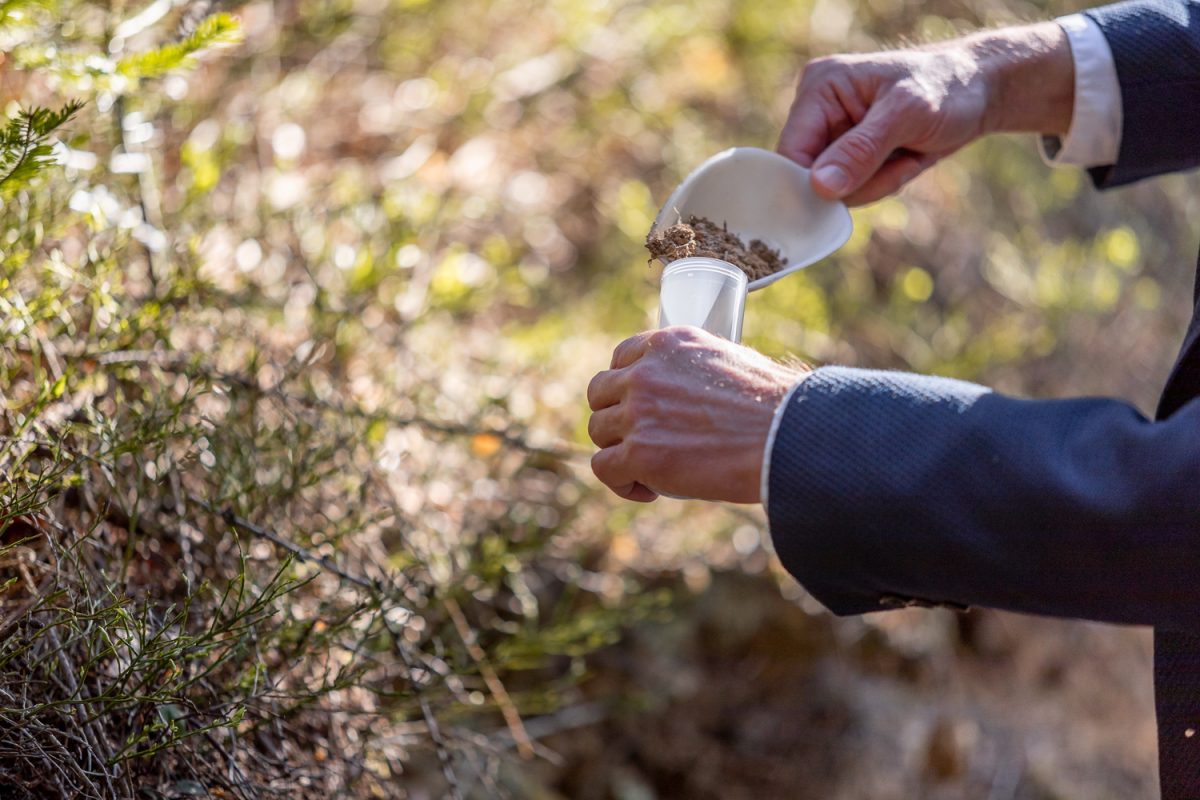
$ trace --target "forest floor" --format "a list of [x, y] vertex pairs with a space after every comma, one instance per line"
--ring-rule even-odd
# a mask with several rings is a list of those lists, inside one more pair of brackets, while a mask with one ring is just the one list
[[[1037, 618], [990, 611], [905, 610], [866, 618], [835, 619], [806, 598], [803, 607], [784, 598], [768, 577], [730, 571], [714, 573], [712, 585], [696, 595], [679, 585], [676, 613], [671, 622], [643, 624], [594, 660], [594, 676], [583, 686], [592, 703], [530, 722], [531, 730], [553, 731], [541, 741], [562, 758], [558, 765], [541, 759], [506, 774], [513, 796], [541, 800], [708, 800], [840, 799], [1049, 800], [1056, 798], [1152, 798], [1158, 795], [1149, 630]], [[416, 759], [409, 775], [416, 787], [423, 772], [436, 782], [432, 757]], [[409, 788], [412, 800], [426, 800], [420, 788]]]

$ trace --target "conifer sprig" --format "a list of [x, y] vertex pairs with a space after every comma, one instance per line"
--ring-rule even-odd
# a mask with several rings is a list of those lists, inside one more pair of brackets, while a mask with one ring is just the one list
[[145, 52], [132, 54], [121, 59], [117, 66], [117, 72], [129, 78], [157, 78], [172, 70], [194, 66], [194, 55], [204, 49], [233, 45], [243, 40], [240, 23], [229, 14], [219, 13], [205, 18], [190, 35], [175, 43]]
[[69, 102], [58, 110], [37, 107], [22, 111], [0, 131], [0, 169], [4, 170], [0, 182], [0, 191], [24, 185], [46, 166], [52, 163], [52, 147], [49, 141], [52, 134], [82, 108], [83, 102]]

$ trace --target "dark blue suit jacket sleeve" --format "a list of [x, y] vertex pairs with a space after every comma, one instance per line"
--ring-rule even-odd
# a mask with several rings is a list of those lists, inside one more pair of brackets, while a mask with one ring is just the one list
[[1200, 402], [1190, 403], [1166, 421], [1151, 422], [1126, 403], [1101, 399], [1030, 401], [1009, 398], [957, 380], [827, 366], [816, 371], [795, 390], [784, 412], [770, 460], [768, 510], [774, 546], [783, 564], [815, 597], [837, 614], [853, 614], [910, 604], [978, 605], [1043, 614], [1142, 624], [1200, 623]]
[[1093, 9], [1086, 12], [1099, 25], [1112, 50], [1122, 97], [1123, 122], [1121, 146], [1117, 165], [1091, 169], [1092, 179], [1102, 188], [1118, 186], [1155, 175], [1196, 167], [1200, 160], [1200, 3], [1181, 0], [1136, 0]]
[[[915, 601], [985, 606], [1099, 620], [1193, 627], [1200, 622], [1200, 403], [1192, 401], [1191, 361], [1181, 357], [1165, 421], [1150, 422], [1125, 403], [1096, 399], [1033, 402], [1003, 397], [963, 382], [829, 367], [812, 374], [794, 394], [783, 417], [770, 461], [768, 514], [775, 546], [785, 567], [834, 612], [849, 615]], [[1118, 164], [1092, 171], [1099, 186], [1108, 187], [1200, 164], [1200, 0], [1138, 0], [1090, 10], [1113, 51], [1123, 103], [1123, 132]]]
[[[836, 614], [852, 614], [916, 602], [940, 602], [1155, 626], [1155, 694], [1163, 800], [1200, 799], [1200, 562], [1200, 279], [1194, 318], [1159, 405], [1159, 420], [1152, 423], [1123, 402], [1097, 399], [1034, 402], [1002, 397], [972, 384], [902, 374], [831, 368], [817, 370], [796, 389], [783, 414], [770, 461], [768, 511], [774, 544], [785, 567]], [[1088, 11], [1112, 48], [1122, 96], [1124, 130], [1117, 164], [1091, 171], [1101, 188], [1200, 165], [1200, 0], [1138, 0]]]

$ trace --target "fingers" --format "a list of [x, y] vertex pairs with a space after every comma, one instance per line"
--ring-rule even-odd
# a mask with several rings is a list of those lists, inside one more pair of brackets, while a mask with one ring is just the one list
[[778, 153], [809, 169], [821, 152], [866, 113], [866, 106], [859, 102], [842, 59], [834, 57], [813, 60], [806, 66], [777, 147]]
[[626, 448], [622, 443], [615, 446], [602, 449], [593, 455], [591, 462], [593, 472], [600, 481], [614, 490], [623, 489], [627, 491], [632, 491], [632, 487], [636, 480], [629, 466], [626, 456]]
[[617, 445], [623, 440], [625, 431], [624, 423], [626, 418], [622, 408], [618, 406], [614, 406], [597, 411], [589, 418], [588, 429], [589, 436], [596, 445], [602, 449]]
[[626, 460], [627, 450], [622, 443], [624, 416], [621, 409], [613, 407], [598, 411], [589, 419], [588, 432], [594, 443], [602, 449], [592, 456], [592, 468], [597, 477], [615, 493], [622, 498], [637, 502], [651, 502], [657, 498], [658, 494], [632, 478], [632, 472]]
[[[628, 468], [624, 461], [625, 451], [623, 445], [625, 414], [619, 405], [620, 391], [616, 389], [616, 379], [621, 373], [617, 371], [611, 370], [596, 376], [588, 390], [589, 402], [595, 410], [588, 422], [589, 437], [601, 450], [592, 457], [593, 472], [620, 497], [637, 502], [651, 502], [659, 496], [643, 485], [630, 479]], [[597, 402], [608, 404], [597, 407]]]
[[658, 331], [646, 331], [622, 342], [615, 348], [611, 362], [610, 369], [621, 369], [630, 365], [642, 357], [649, 348], [651, 337], [655, 335]]
[[613, 370], [607, 370], [597, 374], [589, 384], [587, 391], [587, 397], [590, 409], [594, 412], [617, 405], [623, 397], [624, 388], [620, 372]]
[[845, 203], [851, 207], [875, 202], [898, 191], [905, 185], [913, 180], [938, 160], [938, 156], [898, 151], [860, 188], [843, 198]]
[[[673, 374], [669, 365], [676, 361], [682, 351], [694, 364], [714, 351], [718, 356], [727, 343], [701, 330], [683, 325], [644, 333], [622, 342], [615, 350], [612, 360], [612, 368], [595, 376], [588, 387], [588, 402], [594, 412], [588, 423], [588, 434], [600, 449], [592, 458], [592, 468], [597, 477], [621, 497], [640, 502], [650, 502], [658, 497], [655, 491], [638, 482], [638, 472], [658, 476], [662, 471], [657, 450], [648, 450], [633, 443], [631, 431], [639, 418], [636, 409], [640, 400], [657, 397], [662, 384], [663, 364], [667, 365], [666, 374]], [[655, 355], [650, 364], [638, 365], [653, 349]], [[653, 414], [649, 414], [650, 422], [654, 427]], [[636, 471], [631, 462], [637, 462]]]
[[823, 103], [806, 98], [803, 89], [799, 90], [781, 134], [777, 148], [778, 152], [803, 167], [810, 168], [817, 157], [827, 146], [832, 139], [828, 117], [830, 109]]
[[689, 326], [673, 326], [667, 328], [643, 332], [620, 343], [614, 351], [610, 366], [610, 370], [620, 370], [632, 366], [653, 350], [668, 354], [690, 344], [704, 344], [715, 345], [723, 340], [700, 328]]
[[636, 482], [626, 486], [618, 487], [612, 487], [612, 491], [622, 498], [633, 501], [646, 503], [651, 502], [660, 497], [657, 493], [642, 484]]
[[644, 485], [631, 479], [624, 467], [622, 447], [618, 446], [599, 451], [592, 457], [592, 468], [598, 478], [616, 494], [625, 499], [637, 502], [653, 502], [659, 495]]
[[900, 93], [893, 91], [872, 106], [861, 122], [842, 135], [821, 153], [814, 162], [811, 181], [818, 194], [829, 199], [841, 199], [849, 196], [866, 185], [885, 164], [894, 151], [910, 143], [918, 121], [910, 109], [906, 114]]

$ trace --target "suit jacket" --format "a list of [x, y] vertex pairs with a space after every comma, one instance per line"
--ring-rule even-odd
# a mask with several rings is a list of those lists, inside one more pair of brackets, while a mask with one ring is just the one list
[[[984, 606], [1039, 614], [1154, 626], [1156, 699], [1163, 800], [1200, 799], [1200, 399], [1200, 276], [1195, 314], [1153, 422], [1126, 403], [1107, 399], [1029, 401], [1002, 396], [977, 385], [947, 379], [836, 367], [819, 368], [794, 391], [781, 418], [769, 467], [768, 512], [775, 548], [785, 567], [819, 600], [837, 614], [854, 614], [907, 605]], [[1086, 12], [1099, 24], [1113, 51], [1125, 111], [1119, 162], [1090, 172], [1100, 189], [1200, 165], [1200, 0], [1136, 0]]]

